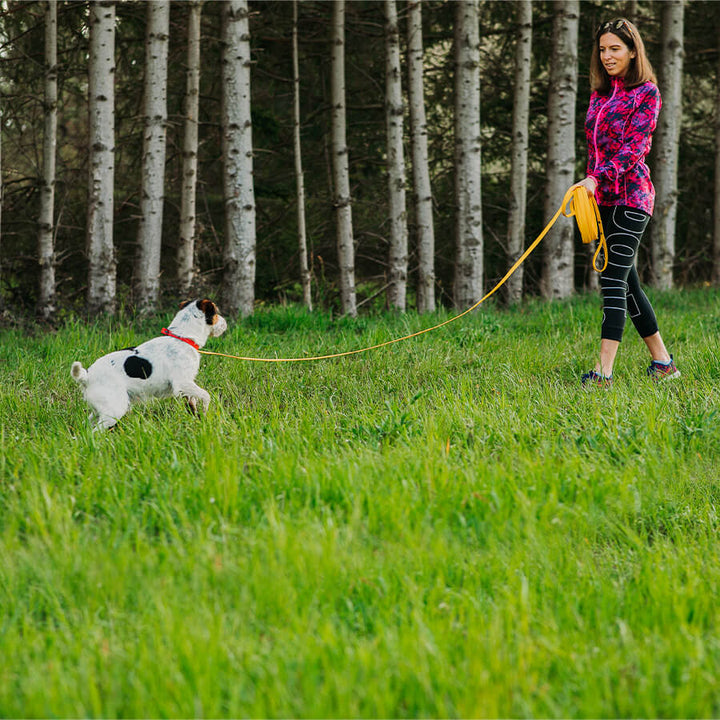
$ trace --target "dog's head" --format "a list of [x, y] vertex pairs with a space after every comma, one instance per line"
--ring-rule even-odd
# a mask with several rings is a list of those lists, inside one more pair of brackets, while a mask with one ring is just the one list
[[227, 328], [227, 322], [219, 313], [216, 305], [210, 299], [204, 299], [183, 302], [180, 306], [180, 310], [176, 315], [168, 329], [183, 337], [187, 337], [195, 341], [198, 345], [203, 346], [209, 337], [219, 337]]

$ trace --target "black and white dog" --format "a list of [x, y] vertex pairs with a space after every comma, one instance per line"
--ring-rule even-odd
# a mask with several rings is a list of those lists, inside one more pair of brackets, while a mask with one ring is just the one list
[[209, 337], [219, 337], [227, 328], [227, 324], [214, 303], [206, 299], [183, 303], [168, 328], [162, 330], [163, 336], [154, 338], [135, 347], [117, 351], [99, 358], [86, 370], [80, 362], [73, 362], [70, 375], [82, 386], [85, 399], [94, 411], [95, 429], [110, 429], [129, 411], [131, 403], [144, 401], [150, 398], [185, 397], [194, 413], [199, 401], [206, 413], [210, 399], [209, 394], [195, 383], [200, 363], [199, 349], [204, 346]]

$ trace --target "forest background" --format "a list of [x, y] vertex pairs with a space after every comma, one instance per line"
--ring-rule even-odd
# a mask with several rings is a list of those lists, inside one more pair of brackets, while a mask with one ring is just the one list
[[[255, 303], [302, 302], [293, 144], [292, 30], [294, 8], [297, 14], [302, 160], [304, 167], [308, 258], [314, 306], [341, 312], [331, 144], [331, 42], [334, 2], [300, 2], [250, 2], [252, 145], [256, 232]], [[43, 183], [44, 85], [48, 71], [43, 57], [46, 2], [1, 2], [0, 7], [0, 82], [2, 86], [2, 222], [0, 234], [0, 302], [7, 311], [33, 313], [38, 309], [41, 266], [38, 256], [39, 209]], [[390, 216], [387, 177], [385, 3], [365, 1], [345, 5], [344, 42], [347, 137], [358, 306], [381, 308], [387, 305]], [[720, 260], [713, 256], [713, 201], [720, 193], [716, 167], [720, 150], [720, 3], [699, 1], [682, 4], [682, 110], [679, 146], [673, 282], [682, 286], [718, 281]], [[56, 280], [53, 314], [85, 309], [88, 290], [88, 46], [89, 2], [57, 3], [58, 134], [52, 257]], [[507, 233], [511, 176], [510, 156], [519, 4], [515, 2], [474, 2], [478, 12], [482, 166], [482, 245], [485, 289], [493, 285], [508, 268]], [[113, 241], [117, 270], [117, 307], [134, 307], [138, 300], [135, 291], [143, 173], [144, 87], [147, 3], [133, 1], [101, 4], [115, 8], [115, 128]], [[457, 215], [454, 119], [454, 34], [458, 2], [423, 2], [424, 85], [435, 238], [433, 279], [438, 304], [453, 304]], [[221, 298], [226, 239], [223, 184], [222, 53], [225, 2], [202, 4], [198, 159], [193, 292]], [[188, 24], [193, 2], [171, 2], [170, 13], [167, 85], [166, 153], [162, 223], [161, 304], [176, 300], [180, 290], [176, 281], [183, 160]], [[548, 103], [555, 16], [567, 3], [533, 2], [525, 243], [530, 242], [546, 223], [543, 198], [548, 180]], [[641, 29], [651, 59], [659, 71], [665, 2], [580, 2], [577, 48], [577, 101], [575, 105], [575, 179], [583, 176], [586, 150], [582, 126], [587, 103], [591, 38], [599, 23], [622, 14], [633, 18]], [[412, 192], [408, 192], [408, 308], [416, 307], [417, 231]], [[574, 267], [574, 290], [591, 285], [588, 257], [577, 241], [567, 261]], [[524, 295], [541, 294], [542, 255], [539, 251], [525, 263]], [[397, 3], [402, 72], [405, 73], [407, 7]], [[649, 252], [638, 259], [643, 279], [652, 281]]]

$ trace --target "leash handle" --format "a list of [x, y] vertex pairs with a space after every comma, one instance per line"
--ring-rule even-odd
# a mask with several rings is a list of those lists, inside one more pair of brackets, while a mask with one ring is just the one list
[[[594, 196], [589, 194], [583, 186], [575, 185], [568, 190], [563, 201], [562, 213], [566, 218], [575, 217], [583, 243], [587, 244], [599, 240], [592, 262], [592, 267], [596, 272], [601, 273], [606, 269], [608, 262], [607, 244], [597, 203]], [[604, 263], [601, 269], [597, 267], [597, 259], [601, 249], [604, 254]]]

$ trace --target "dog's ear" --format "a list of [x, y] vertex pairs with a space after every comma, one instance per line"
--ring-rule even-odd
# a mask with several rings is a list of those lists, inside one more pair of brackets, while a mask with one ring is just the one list
[[183, 309], [189, 304], [193, 301], [191, 300], [187, 300], [182, 302], [179, 304], [179, 309]]
[[205, 315], [207, 325], [213, 325], [217, 320], [217, 307], [210, 299], [197, 300], [197, 306]]

